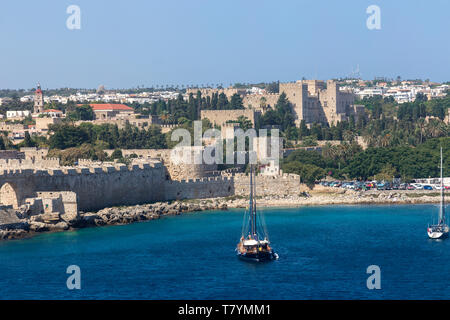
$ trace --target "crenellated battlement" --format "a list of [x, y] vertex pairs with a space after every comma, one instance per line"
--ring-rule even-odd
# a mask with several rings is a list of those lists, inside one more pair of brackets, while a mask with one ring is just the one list
[[111, 164], [86, 166], [66, 167], [39, 168], [19, 167], [8, 167], [4, 168], [0, 167], [0, 176], [41, 176], [45, 175], [56, 176], [66, 175], [73, 176], [79, 174], [83, 175], [90, 174], [109, 174], [118, 172], [135, 171], [159, 169], [163, 167], [162, 163], [153, 161], [151, 162], [144, 162], [128, 166], [120, 163], [112, 165]]
[[[80, 210], [89, 210], [117, 205], [135, 204], [160, 200], [164, 198], [164, 190], [165, 170], [161, 163], [157, 161], [141, 161], [128, 166], [120, 163], [106, 163], [99, 165], [95, 164], [87, 166], [40, 168], [0, 168], [0, 199], [6, 199], [16, 207], [24, 204], [25, 199], [36, 197], [36, 192], [70, 192], [77, 193], [77, 202]], [[8, 190], [8, 194], [2, 194], [2, 190]]]
[[44, 159], [0, 159], [0, 168], [10, 168], [14, 169], [27, 168], [39, 168], [56, 167], [60, 166], [60, 162], [59, 158], [46, 158]]
[[[76, 196], [79, 209], [85, 211], [120, 205], [131, 205], [150, 202], [183, 199], [195, 199], [221, 197], [236, 195], [248, 196], [248, 189], [249, 177], [237, 168], [224, 171], [215, 171], [211, 176], [176, 180], [168, 180], [165, 166], [160, 161], [139, 159], [128, 165], [120, 163], [101, 163], [83, 162], [86, 166], [41, 168], [0, 168], [0, 199], [17, 207], [25, 203], [25, 199], [34, 198], [38, 192], [73, 192]], [[301, 188], [300, 177], [294, 174], [284, 174], [276, 177], [258, 175], [256, 182], [257, 193], [262, 196], [274, 194], [282, 195], [299, 193]]]

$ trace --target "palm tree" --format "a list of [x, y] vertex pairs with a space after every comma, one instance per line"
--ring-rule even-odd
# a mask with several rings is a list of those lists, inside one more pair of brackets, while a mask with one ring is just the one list
[[267, 99], [265, 97], [261, 97], [260, 102], [260, 108], [264, 110], [266, 108], [267, 104]]
[[354, 141], [355, 137], [355, 133], [349, 130], [345, 130], [343, 133], [343, 139], [346, 141], [350, 142], [350, 143]]
[[388, 147], [390, 145], [392, 136], [391, 135], [390, 133], [387, 133], [380, 137], [379, 141], [379, 145], [382, 147]]
[[366, 127], [363, 133], [363, 139], [365, 143], [369, 146], [372, 146], [377, 145], [377, 140], [378, 142], [375, 126], [373, 122], [370, 122]]
[[433, 138], [442, 136], [448, 132], [447, 126], [443, 122], [442, 120], [438, 119], [430, 119], [426, 127], [426, 129], [430, 136], [433, 137]]
[[420, 143], [424, 142], [423, 141], [423, 135], [425, 131], [425, 120], [424, 118], [420, 118], [418, 119], [417, 120], [417, 126], [420, 132]]
[[329, 158], [334, 160], [336, 157], [336, 148], [329, 142], [327, 142], [322, 148], [322, 154], [325, 158]]

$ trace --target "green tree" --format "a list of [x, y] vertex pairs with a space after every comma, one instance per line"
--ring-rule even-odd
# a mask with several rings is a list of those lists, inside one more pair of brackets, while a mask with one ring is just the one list
[[25, 131], [25, 135], [24, 140], [20, 145], [22, 147], [36, 147], [36, 144], [32, 139], [28, 131]]
[[75, 121], [80, 120], [94, 120], [95, 116], [92, 107], [86, 104], [81, 106], [76, 107], [73, 111], [68, 112], [67, 117], [71, 120]]
[[300, 182], [307, 184], [310, 188], [314, 188], [315, 181], [322, 179], [326, 174], [325, 170], [317, 166], [310, 164], [305, 164], [298, 161], [293, 161], [282, 165], [283, 172], [290, 173], [294, 173], [300, 175]]
[[89, 136], [87, 132], [81, 128], [72, 125], [68, 125], [63, 125], [50, 126], [50, 129], [53, 133], [49, 140], [50, 148], [55, 149], [63, 149], [80, 146], [81, 144], [89, 142]]
[[396, 175], [397, 177], [397, 172], [396, 168], [391, 165], [393, 164], [387, 163], [383, 168], [378, 174], [374, 176], [377, 181], [388, 181], [392, 180]]
[[235, 109], [244, 109], [242, 98], [239, 94], [233, 94], [230, 101], [230, 106], [229, 108], [234, 110]]
[[253, 127], [252, 123], [248, 118], [243, 116], [239, 116], [237, 120], [237, 121], [239, 124], [239, 126], [242, 130], [247, 131], [249, 129]]
[[111, 159], [119, 159], [123, 158], [123, 157], [121, 149], [115, 149], [111, 155]]

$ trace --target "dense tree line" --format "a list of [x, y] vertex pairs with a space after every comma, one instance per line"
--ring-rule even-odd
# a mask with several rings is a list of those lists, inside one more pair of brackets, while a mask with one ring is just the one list
[[378, 176], [401, 178], [406, 181], [415, 178], [439, 177], [440, 146], [444, 151], [444, 176], [450, 175], [450, 137], [430, 139], [417, 147], [410, 146], [380, 147], [371, 147], [363, 151], [358, 145], [346, 143], [334, 146], [328, 144], [323, 149], [321, 154], [315, 151], [297, 150], [292, 153], [282, 161], [282, 169], [287, 173], [296, 173], [301, 175], [303, 182], [311, 183], [322, 178], [326, 175], [330, 175], [336, 178], [351, 179], [359, 179], [364, 180]]
[[50, 127], [51, 134], [48, 145], [52, 149], [65, 149], [73, 147], [78, 147], [84, 144], [100, 145], [103, 149], [113, 149], [117, 148], [132, 149], [143, 149], [147, 148], [154, 149], [167, 148], [166, 137], [161, 131], [160, 127], [156, 126], [152, 126], [147, 130], [141, 130], [134, 126], [127, 124], [123, 129], [119, 129], [116, 125], [109, 124], [95, 125], [88, 123], [83, 123], [79, 126], [75, 126], [70, 124], [52, 125]]
[[94, 120], [95, 116], [94, 112], [91, 106], [87, 104], [84, 104], [84, 105], [66, 109], [66, 118], [72, 120], [72, 121], [83, 120]]
[[279, 97], [278, 101], [273, 108], [269, 107], [262, 117], [258, 126], [274, 126], [279, 127], [282, 132], [286, 133], [287, 138], [290, 139], [294, 138], [298, 135], [295, 134], [296, 129], [295, 126], [293, 113], [292, 109], [292, 105], [287, 98], [285, 93], [283, 92]]
[[242, 98], [239, 94], [234, 94], [229, 101], [227, 97], [224, 93], [215, 93], [210, 96], [203, 97], [199, 90], [196, 95], [191, 93], [186, 101], [180, 93], [177, 98], [166, 101], [162, 100], [149, 104], [150, 103], [141, 104], [135, 103], [131, 105], [136, 111], [145, 115], [156, 115], [160, 116], [163, 123], [170, 124], [181, 124], [190, 121], [198, 120], [200, 117], [200, 110], [221, 110], [244, 109]]
[[360, 118], [356, 121], [351, 115], [348, 121], [338, 122], [330, 126], [314, 123], [308, 128], [305, 123], [301, 122], [300, 127], [296, 131], [284, 132], [285, 137], [294, 140], [303, 140], [307, 137], [316, 140], [336, 140], [352, 142], [357, 136], [361, 136], [369, 146], [374, 147], [417, 146], [429, 139], [449, 136], [449, 125], [443, 121], [450, 107], [450, 94], [444, 98], [427, 101], [425, 96], [419, 94], [416, 100], [410, 103], [397, 104], [392, 97], [383, 98], [379, 96], [370, 97], [354, 103], [357, 104], [365, 104], [368, 115], [368, 119]]

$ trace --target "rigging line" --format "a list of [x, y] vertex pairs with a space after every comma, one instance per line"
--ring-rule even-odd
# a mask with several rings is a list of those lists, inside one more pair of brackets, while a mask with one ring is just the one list
[[[260, 210], [257, 210], [256, 205], [256, 194], [257, 186], [256, 177], [256, 173], [255, 176], [253, 183], [254, 185], [254, 194], [255, 198], [254, 207], [255, 220], [256, 220], [256, 216], [258, 216], [257, 225], [259, 225], [260, 228], [263, 233], [263, 237], [268, 239], [268, 234], [266, 226], [264, 214], [262, 214]], [[257, 229], [257, 226], [255, 226], [255, 229]]]
[[269, 239], [268, 234], [267, 225], [265, 219], [265, 214], [261, 211], [259, 211], [260, 218], [264, 234], [267, 239]]
[[244, 236], [245, 238], [245, 233], [244, 233], [246, 229], [247, 222], [246, 221], [247, 210], [244, 210], [243, 221], [242, 225], [241, 236]]

